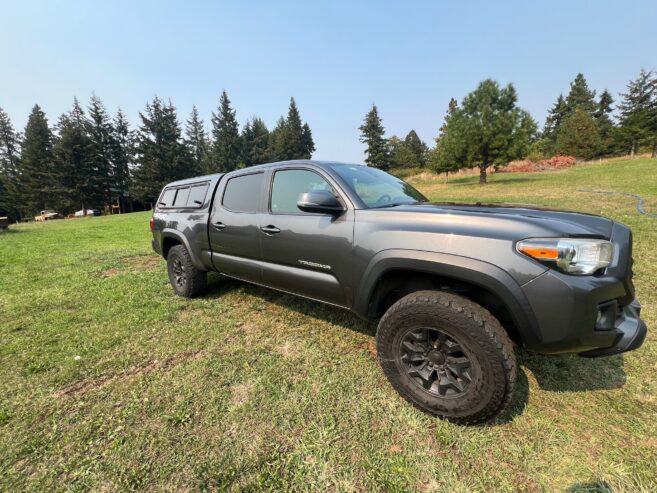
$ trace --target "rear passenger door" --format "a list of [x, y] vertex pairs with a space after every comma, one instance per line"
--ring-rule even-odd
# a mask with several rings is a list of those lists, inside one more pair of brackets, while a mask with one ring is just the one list
[[262, 273], [260, 264], [261, 254], [261, 239], [260, 224], [265, 182], [263, 170], [230, 175], [220, 185], [215, 198], [209, 225], [209, 236], [211, 245], [213, 265], [218, 271], [232, 277], [262, 284]]

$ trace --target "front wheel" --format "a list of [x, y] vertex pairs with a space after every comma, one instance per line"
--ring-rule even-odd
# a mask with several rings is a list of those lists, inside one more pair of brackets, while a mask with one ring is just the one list
[[377, 349], [379, 361], [388, 380], [403, 397], [423, 411], [459, 424], [475, 424], [489, 421], [500, 413], [510, 402], [516, 379], [517, 369], [512, 343], [498, 321], [484, 308], [460, 296], [438, 291], [420, 291], [408, 295], [396, 302], [382, 317], [377, 330]]
[[176, 294], [183, 297], [192, 298], [202, 293], [205, 289], [207, 281], [207, 272], [198, 270], [194, 265], [187, 249], [182, 245], [176, 245], [169, 250], [167, 257], [167, 268], [170, 282]]

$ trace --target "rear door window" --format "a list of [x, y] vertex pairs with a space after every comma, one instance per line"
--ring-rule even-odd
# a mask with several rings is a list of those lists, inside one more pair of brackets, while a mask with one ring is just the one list
[[237, 176], [228, 180], [224, 193], [222, 203], [223, 207], [231, 212], [248, 213], [254, 213], [258, 211], [262, 190], [264, 173], [260, 172], [246, 175]]

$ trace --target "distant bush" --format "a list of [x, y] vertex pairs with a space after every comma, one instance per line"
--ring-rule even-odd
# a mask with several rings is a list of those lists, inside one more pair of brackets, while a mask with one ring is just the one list
[[576, 159], [574, 156], [562, 155], [556, 155], [551, 158], [537, 161], [530, 161], [528, 160], [515, 162], [505, 167], [500, 168], [497, 172], [501, 173], [510, 172], [536, 172], [568, 168], [576, 164]]
[[401, 167], [397, 168], [392, 168], [389, 172], [398, 177], [403, 179], [412, 176], [417, 175], [424, 172], [431, 171], [427, 168], [417, 167]]

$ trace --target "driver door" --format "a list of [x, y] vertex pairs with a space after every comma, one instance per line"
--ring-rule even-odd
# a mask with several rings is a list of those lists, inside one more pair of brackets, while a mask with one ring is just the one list
[[[354, 211], [329, 178], [313, 168], [278, 168], [272, 172], [269, 199], [266, 212], [262, 215], [261, 238], [263, 264], [263, 280], [266, 285], [288, 292], [342, 306], [348, 306], [351, 301], [351, 252], [353, 244]], [[301, 194], [316, 190], [328, 190], [334, 192], [348, 209], [338, 215], [302, 212], [296, 205]]]

